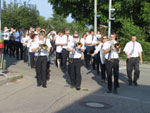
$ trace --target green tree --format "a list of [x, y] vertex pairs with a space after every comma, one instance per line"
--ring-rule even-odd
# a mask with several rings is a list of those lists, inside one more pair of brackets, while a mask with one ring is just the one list
[[11, 27], [17, 28], [20, 27], [30, 28], [28, 27], [32, 26], [34, 27], [39, 25], [39, 21], [38, 19], [39, 15], [39, 11], [37, 10], [35, 5], [28, 4], [27, 5], [25, 1], [23, 5], [19, 5], [16, 0], [13, 0], [15, 1], [8, 4], [6, 4], [5, 0], [4, 0], [3, 4], [2, 15], [2, 27], [6, 26]]
[[47, 21], [47, 23], [53, 25], [51, 26], [55, 26], [54, 27], [57, 32], [61, 31], [64, 32], [66, 28], [67, 29], [70, 29], [72, 35], [74, 32], [74, 31], [78, 31], [81, 35], [84, 31], [85, 33], [88, 29], [89, 30], [87, 26], [83, 25], [82, 26], [79, 22], [75, 22], [73, 21], [72, 23], [68, 23], [66, 20], [66, 18], [65, 18], [61, 15], [59, 15], [55, 13], [54, 12], [53, 17], [49, 18]]
[[[127, 41], [131, 40], [131, 36], [132, 34], [136, 34], [138, 38], [138, 40], [142, 45], [144, 50], [143, 52], [144, 58], [145, 60], [149, 60], [147, 57], [149, 56], [149, 52], [150, 32], [150, 13], [149, 8], [150, 10], [150, 4], [149, 0], [112, 0], [112, 7], [116, 9], [117, 10], [117, 14], [114, 21], [112, 21], [112, 32], [116, 32], [123, 48]], [[53, 6], [54, 11], [58, 14], [63, 16], [66, 17], [70, 14], [72, 15], [72, 18], [74, 18], [76, 22], [81, 24], [81, 26], [84, 25], [93, 25], [94, 13], [94, 0], [48, 0]], [[100, 16], [102, 17], [98, 18], [98, 27], [99, 25], [99, 24], [103, 24], [107, 25], [108, 13], [109, 0], [98, 0], [98, 14], [102, 15]]]

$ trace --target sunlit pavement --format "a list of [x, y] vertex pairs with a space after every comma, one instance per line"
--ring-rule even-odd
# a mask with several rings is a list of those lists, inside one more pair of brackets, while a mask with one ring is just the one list
[[120, 60], [120, 87], [118, 90], [118, 94], [106, 94], [107, 88], [107, 82], [101, 82], [100, 75], [98, 76], [95, 71], [89, 71], [85, 69], [87, 68], [82, 67], [82, 84], [80, 92], [75, 90], [76, 89], [71, 89], [68, 84], [69, 83], [69, 79], [68, 75], [64, 75], [60, 70], [56, 68], [54, 64], [51, 67], [51, 74], [49, 82], [48, 80], [47, 88], [38, 87], [36, 86], [35, 71], [21, 61], [18, 61], [13, 58], [8, 57], [10, 56], [4, 56], [7, 60], [8, 66], [8, 73], [16, 72], [21, 74], [25, 77], [16, 81], [5, 84], [0, 87], [0, 113], [150, 113], [150, 81], [149, 77], [150, 69], [150, 65], [148, 64], [141, 65], [141, 73], [140, 78], [138, 81], [139, 87], [132, 86], [128, 86], [126, 74], [125, 61]]

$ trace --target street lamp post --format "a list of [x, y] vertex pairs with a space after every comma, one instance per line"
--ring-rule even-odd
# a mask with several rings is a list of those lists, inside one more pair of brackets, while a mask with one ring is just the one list
[[94, 18], [94, 33], [96, 36], [97, 32], [97, 0], [95, 0], [94, 3], [94, 15], [95, 13]]

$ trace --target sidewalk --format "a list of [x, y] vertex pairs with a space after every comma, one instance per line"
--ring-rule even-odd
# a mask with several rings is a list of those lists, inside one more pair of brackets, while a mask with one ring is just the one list
[[23, 77], [23, 75], [16, 72], [10, 71], [6, 73], [6, 76], [2, 75], [0, 75], [0, 86], [5, 84], [9, 82], [14, 82], [18, 79], [24, 78]]

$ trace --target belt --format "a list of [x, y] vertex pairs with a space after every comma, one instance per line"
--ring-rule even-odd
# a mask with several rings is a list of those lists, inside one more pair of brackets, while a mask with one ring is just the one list
[[118, 58], [112, 58], [110, 59], [116, 60], [120, 59]]
[[48, 57], [46, 56], [38, 56], [41, 57]]
[[131, 59], [135, 59], [140, 57], [131, 57]]
[[67, 50], [67, 48], [63, 48], [63, 50]]
[[73, 60], [81, 60], [81, 58], [73, 58]]

